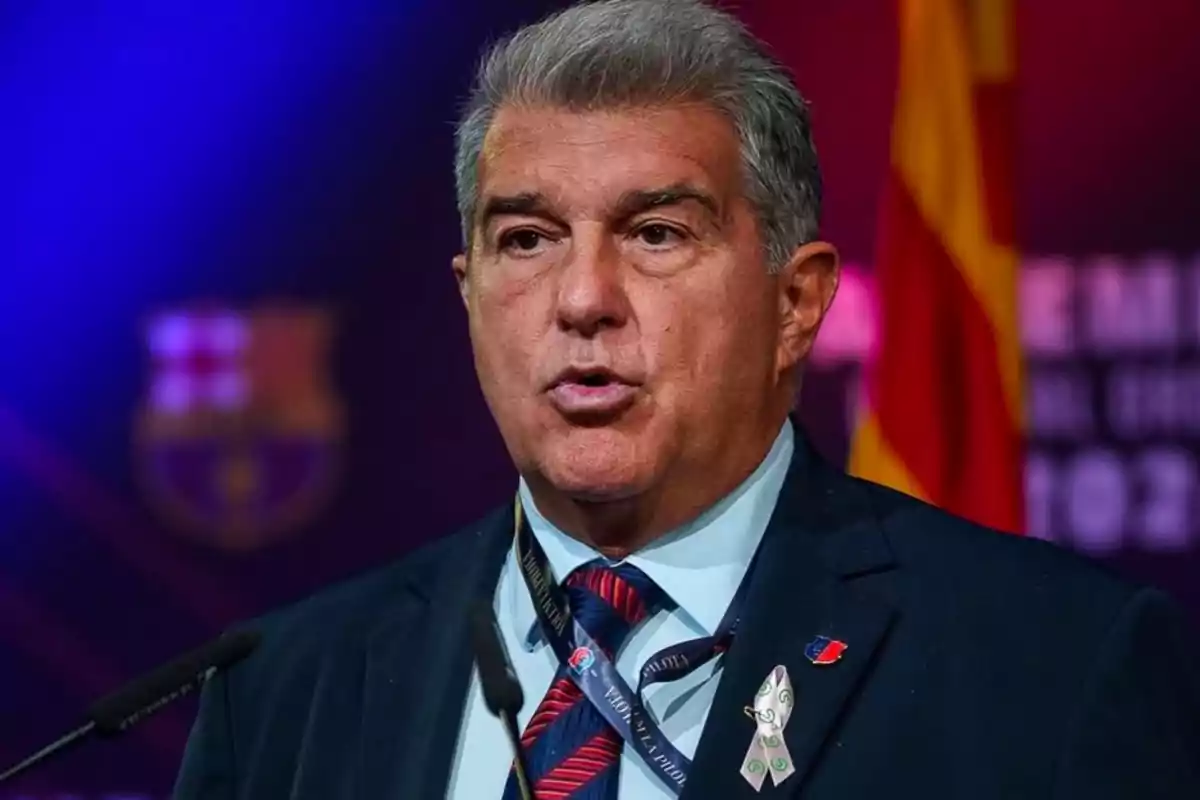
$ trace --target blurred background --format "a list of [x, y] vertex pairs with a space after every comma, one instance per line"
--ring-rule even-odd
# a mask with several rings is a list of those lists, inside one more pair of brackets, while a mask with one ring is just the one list
[[[515, 479], [475, 383], [462, 312], [448, 265], [459, 244], [451, 171], [453, 123], [479, 49], [497, 35], [565, 4], [548, 0], [313, 0], [309, 2], [109, 3], [14, 2], [0, 5], [0, 762], [12, 762], [76, 723], [89, 700], [223, 628], [389, 559], [478, 516], [510, 494]], [[1200, 620], [1200, 473], [1200, 110], [1196, 89], [1200, 5], [1191, 0], [1012, 0], [1014, 165], [1011, 174], [1024, 382], [1022, 531], [1078, 550], [1133, 578], [1162, 585]], [[841, 463], [851, 444], [863, 362], [878, 346], [882, 301], [875, 293], [880, 204], [889, 171], [902, 39], [896, 0], [741, 0], [733, 9], [785, 59], [811, 102], [826, 181], [825, 231], [849, 266], [803, 391], [802, 415], [821, 450]], [[183, 701], [119, 741], [76, 751], [6, 792], [1, 800], [158, 800], [167, 796], [195, 705]]]

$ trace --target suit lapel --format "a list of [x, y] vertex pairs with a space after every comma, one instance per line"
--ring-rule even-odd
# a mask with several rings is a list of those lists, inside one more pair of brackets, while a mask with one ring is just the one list
[[[683, 800], [699, 797], [750, 798], [791, 796], [803, 784], [845, 703], [867, 677], [873, 656], [892, 620], [893, 609], [855, 587], [855, 576], [891, 568], [891, 554], [881, 530], [869, 515], [869, 502], [855, 482], [826, 465], [799, 436], [797, 450], [777, 506], [762, 543], [747, 602], [747, 610], [726, 660], [720, 684], [694, 758]], [[739, 773], [755, 730], [755, 721], [745, 712], [771, 669], [781, 665], [787, 668], [795, 694], [795, 707], [783, 735], [797, 771], [777, 788], [769, 776], [758, 793]], [[839, 662], [823, 666], [813, 664], [804, 651], [816, 636], [826, 636], [848, 645]]]
[[358, 795], [360, 799], [443, 797], [453, 759], [473, 663], [466, 623], [469, 605], [476, 599], [490, 600], [512, 538], [510, 506], [506, 513], [493, 514], [460, 548], [447, 552], [435, 569], [414, 577], [409, 601], [395, 607], [371, 633], [368, 645], [363, 706], [363, 738]]

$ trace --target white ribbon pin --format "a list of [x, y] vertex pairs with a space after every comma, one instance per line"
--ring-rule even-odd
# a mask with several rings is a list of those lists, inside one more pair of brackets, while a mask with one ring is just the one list
[[794, 705], [794, 695], [786, 667], [781, 665], [774, 668], [761, 686], [755, 698], [753, 708], [745, 707], [745, 713], [756, 721], [756, 729], [741, 768], [741, 774], [756, 791], [760, 791], [769, 771], [776, 787], [796, 771], [782, 734], [790, 718]]

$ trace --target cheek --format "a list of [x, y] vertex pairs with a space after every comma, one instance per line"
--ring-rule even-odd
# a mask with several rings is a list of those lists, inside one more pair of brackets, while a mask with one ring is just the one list
[[774, 354], [763, 324], [762, 303], [733, 295], [722, 288], [677, 293], [678, 299], [666, 304], [659, 324], [655, 329], [656, 343], [655, 350], [663, 379], [664, 401], [691, 408], [713, 405], [732, 392], [740, 394], [758, 381]]
[[470, 332], [475, 359], [481, 382], [508, 388], [507, 394], [528, 383], [535, 373], [536, 351], [544, 337], [537, 323], [536, 297], [529, 293], [514, 292], [503, 287], [486, 287], [488, 291], [480, 291], [471, 303]]
[[669, 291], [664, 293], [655, 307], [649, 332], [643, 325], [643, 337], [651, 340], [647, 349], [651, 354], [651, 369], [662, 377], [664, 399], [690, 404], [696, 393], [702, 393], [705, 386], [716, 381], [721, 374], [720, 368], [726, 359], [726, 343], [729, 333], [720, 298], [706, 292]]

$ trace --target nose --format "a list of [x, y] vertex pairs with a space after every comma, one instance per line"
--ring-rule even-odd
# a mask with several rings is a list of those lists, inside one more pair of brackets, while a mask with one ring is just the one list
[[629, 303], [622, 281], [619, 256], [612, 244], [601, 234], [584, 231], [574, 234], [571, 251], [559, 272], [556, 317], [560, 330], [587, 338], [595, 337], [605, 330], [622, 327], [629, 317]]

